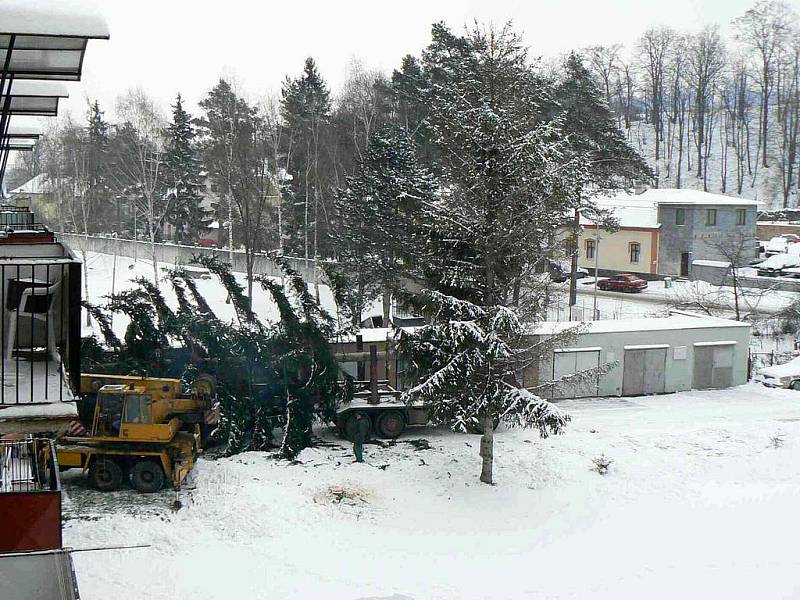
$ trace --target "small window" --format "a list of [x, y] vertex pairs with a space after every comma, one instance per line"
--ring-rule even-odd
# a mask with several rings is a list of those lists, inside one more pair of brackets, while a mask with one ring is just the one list
[[706, 226], [715, 226], [717, 222], [717, 209], [706, 209]]
[[746, 224], [746, 209], [736, 209], [736, 226], [742, 226]]
[[630, 263], [639, 263], [640, 257], [641, 248], [639, 243], [635, 242], [631, 242], [629, 245]]
[[685, 208], [676, 208], [675, 217], [675, 224], [680, 226], [685, 224]]
[[585, 243], [586, 257], [588, 259], [592, 259], [595, 257], [595, 253], [596, 247], [595, 240], [591, 239], [587, 239]]

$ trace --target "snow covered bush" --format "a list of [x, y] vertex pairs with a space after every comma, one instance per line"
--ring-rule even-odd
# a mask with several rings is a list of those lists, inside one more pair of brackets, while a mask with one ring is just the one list
[[610, 458], [602, 454], [601, 455], [592, 459], [593, 466], [592, 470], [593, 470], [602, 475], [607, 474], [611, 465], [614, 461]]

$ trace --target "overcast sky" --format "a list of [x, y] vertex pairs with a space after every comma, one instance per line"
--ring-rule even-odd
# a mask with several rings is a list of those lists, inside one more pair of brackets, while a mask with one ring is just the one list
[[391, 72], [406, 53], [418, 54], [429, 41], [431, 23], [442, 20], [458, 30], [475, 19], [500, 23], [512, 18], [534, 54], [547, 57], [592, 44], [631, 43], [650, 25], [665, 24], [686, 30], [697, 30], [706, 24], [717, 23], [724, 29], [755, 0], [496, 0], [470, 1], [446, 0], [411, 0], [391, 2], [350, 0], [328, 1], [274, 0], [96, 0], [111, 29], [111, 40], [89, 42], [82, 83], [70, 85], [71, 98], [62, 106], [82, 118], [86, 97], [99, 100], [108, 117], [113, 118], [114, 98], [128, 87], [141, 86], [166, 107], [180, 91], [192, 109], [221, 75], [233, 75], [251, 98], [278, 91], [285, 75], [297, 76], [306, 56], [314, 56], [325, 79], [335, 91], [343, 79], [347, 64], [355, 56], [367, 65]]

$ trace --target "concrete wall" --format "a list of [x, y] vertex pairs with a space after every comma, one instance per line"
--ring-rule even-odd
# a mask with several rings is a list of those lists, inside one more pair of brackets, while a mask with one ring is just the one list
[[800, 224], [796, 223], [764, 222], [757, 222], [757, 236], [759, 240], [766, 241], [770, 240], [771, 238], [780, 236], [784, 234], [793, 234], [800, 235]]
[[[641, 228], [625, 228], [613, 233], [601, 229], [599, 233], [599, 243], [598, 266], [600, 270], [620, 272], [645, 273], [657, 273], [658, 237], [658, 230]], [[595, 258], [587, 258], [586, 245], [587, 240], [595, 240], [595, 227], [586, 227], [581, 230], [579, 238], [579, 266], [589, 269], [594, 270], [595, 266]], [[638, 264], [630, 262], [629, 244], [633, 242], [639, 243], [641, 251]]]
[[[739, 275], [738, 282], [740, 286], [749, 288], [768, 289], [778, 291], [800, 292], [800, 279], [756, 276], [743, 276]], [[691, 268], [690, 279], [695, 280], [705, 281], [715, 285], [732, 285], [731, 277], [728, 273], [728, 267], [721, 265], [714, 265], [700, 264], [694, 263]]]
[[[720, 260], [724, 258], [714, 244], [723, 243], [730, 235], [741, 234], [754, 240], [752, 257], [756, 257], [756, 219], [757, 215], [755, 207], [702, 205], [686, 205], [660, 204], [659, 209], [659, 220], [661, 227], [659, 257], [659, 273], [666, 275], [680, 275], [681, 253], [690, 253], [689, 263], [695, 260]], [[716, 225], [706, 225], [706, 209], [716, 209]], [[746, 213], [745, 225], [736, 225], [737, 209], [744, 209]], [[679, 208], [683, 209], [685, 217], [684, 225], [676, 225], [676, 213]]]
[[[693, 389], [694, 353], [694, 344], [703, 342], [726, 341], [734, 341], [733, 385], [742, 385], [747, 382], [750, 333], [751, 327], [735, 326], [711, 326], [707, 328], [664, 330], [654, 331], [588, 332], [578, 335], [577, 340], [566, 344], [571, 348], [585, 348], [600, 347], [600, 364], [618, 363], [611, 370], [600, 377], [598, 386], [599, 396], [618, 396], [622, 395], [625, 346], [656, 345], [668, 344], [665, 371], [665, 392], [670, 393]], [[551, 357], [541, 363], [538, 375], [538, 382], [553, 381], [553, 359]]]
[[[58, 233], [57, 239], [66, 244], [79, 256], [82, 250], [102, 253], [149, 260], [152, 255], [152, 247], [148, 242], [97, 236], [88, 236], [66, 233]], [[170, 264], [188, 264], [194, 254], [215, 256], [222, 262], [231, 262], [231, 256], [228, 250], [163, 243], [155, 245], [156, 261]], [[255, 258], [254, 273], [280, 277], [281, 272], [278, 266], [264, 253]], [[314, 263], [301, 258], [287, 258], [289, 264], [309, 282], [314, 281]], [[233, 271], [246, 273], [245, 251], [233, 251]]]

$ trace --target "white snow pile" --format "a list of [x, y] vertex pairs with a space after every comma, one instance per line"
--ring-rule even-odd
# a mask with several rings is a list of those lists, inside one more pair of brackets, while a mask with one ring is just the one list
[[[731, 390], [684, 393], [644, 398], [584, 400], [560, 404], [574, 417], [565, 434], [540, 440], [534, 431], [497, 431], [494, 487], [479, 483], [478, 437], [429, 428], [412, 429], [394, 445], [366, 445], [367, 464], [352, 464], [352, 450], [325, 431], [318, 431], [329, 444], [305, 451], [294, 465], [257, 452], [198, 463], [193, 489], [180, 492], [183, 509], [171, 512], [172, 492], [146, 496], [131, 491], [103, 495], [78, 482], [79, 471], [64, 473], [68, 519], [64, 528], [64, 544], [77, 548], [148, 544], [148, 548], [74, 554], [82, 600], [167, 600], [298, 599], [357, 600], [372, 598], [415, 600], [565, 598], [653, 599], [702, 598], [748, 599], [794, 597], [797, 593], [797, 541], [800, 537], [798, 465], [800, 461], [800, 393], [752, 384]], [[611, 460], [606, 475], [596, 472], [597, 457]], [[431, 449], [420, 449], [407, 441], [425, 438]]]

